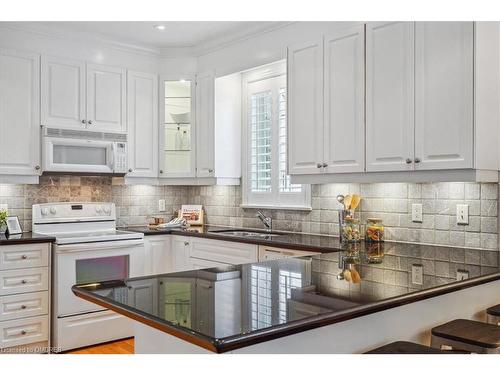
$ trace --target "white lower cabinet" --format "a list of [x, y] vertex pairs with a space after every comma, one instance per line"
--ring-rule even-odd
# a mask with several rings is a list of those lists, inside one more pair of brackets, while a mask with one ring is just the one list
[[171, 235], [154, 235], [144, 237], [145, 255], [145, 275], [169, 273], [177, 271], [174, 265], [174, 258], [171, 246]]
[[44, 243], [42, 244], [16, 245], [3, 246], [0, 250], [0, 348], [3, 349], [21, 346], [39, 347], [45, 349], [49, 347], [49, 316], [50, 312], [49, 295], [50, 269], [50, 244]]

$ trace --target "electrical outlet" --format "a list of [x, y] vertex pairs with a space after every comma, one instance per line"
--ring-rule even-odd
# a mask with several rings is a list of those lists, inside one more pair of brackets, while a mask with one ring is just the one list
[[158, 202], [158, 208], [159, 212], [165, 212], [166, 210], [166, 208], [165, 199], [160, 199]]
[[413, 264], [412, 267], [412, 274], [411, 272], [412, 280], [412, 284], [421, 285], [423, 285], [423, 266], [420, 264]]
[[457, 204], [456, 209], [456, 220], [457, 224], [462, 225], [468, 225], [469, 223], [469, 214], [468, 205], [466, 204]]
[[465, 270], [457, 270], [456, 273], [456, 280], [458, 281], [465, 280], [469, 278], [469, 271]]
[[0, 204], [0, 210], [8, 210], [8, 204]]
[[412, 222], [422, 223], [423, 219], [423, 211], [422, 204], [412, 204]]

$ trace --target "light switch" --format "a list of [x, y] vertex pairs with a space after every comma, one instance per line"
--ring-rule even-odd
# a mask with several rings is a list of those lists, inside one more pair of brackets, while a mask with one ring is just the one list
[[469, 223], [469, 218], [468, 205], [466, 204], [458, 204], [456, 208], [456, 216], [457, 224], [462, 225], [468, 225]]
[[469, 271], [465, 270], [457, 270], [456, 273], [456, 280], [458, 281], [465, 280], [469, 278]]
[[158, 202], [158, 208], [159, 212], [164, 212], [166, 209], [165, 203], [165, 199], [160, 199]]
[[423, 219], [423, 211], [422, 204], [412, 204], [412, 222], [422, 223]]
[[412, 279], [412, 284], [421, 285], [423, 285], [423, 266], [420, 264], [413, 264], [412, 267], [412, 275], [411, 273]]

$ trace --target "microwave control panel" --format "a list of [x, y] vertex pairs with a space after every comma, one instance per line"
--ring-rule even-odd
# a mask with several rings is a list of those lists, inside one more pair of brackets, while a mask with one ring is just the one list
[[117, 142], [115, 143], [114, 152], [114, 173], [126, 173], [127, 171], [127, 150], [126, 143], [122, 142]]

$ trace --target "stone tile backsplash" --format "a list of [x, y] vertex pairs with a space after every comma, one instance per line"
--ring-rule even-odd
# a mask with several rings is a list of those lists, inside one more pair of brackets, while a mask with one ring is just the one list
[[[369, 217], [381, 217], [386, 227], [386, 239], [392, 240], [494, 250], [498, 248], [498, 184], [486, 183], [391, 183], [369, 184], [328, 184], [312, 186], [312, 211], [276, 210], [262, 210], [273, 218], [274, 229], [328, 235], [339, 235], [337, 210], [341, 207], [336, 199], [336, 195], [357, 193], [362, 196], [361, 206], [358, 210], [363, 223]], [[182, 204], [204, 204], [207, 224], [255, 228], [262, 228], [262, 223], [256, 217], [256, 209], [241, 209], [242, 195], [240, 186], [157, 186], [141, 185], [125, 186], [122, 179], [108, 177], [42, 176], [39, 185], [0, 185], [0, 204], [8, 204], [10, 214], [19, 216], [23, 229], [28, 232], [31, 228], [31, 205], [37, 203], [68, 201], [111, 201], [116, 204], [119, 226], [144, 225], [150, 215], [158, 215], [158, 199], [166, 199], [166, 211], [159, 214], [169, 220]], [[456, 204], [469, 204], [469, 226], [457, 225], [455, 219]], [[411, 222], [411, 207], [412, 203], [421, 203], [423, 207], [423, 223]]]

